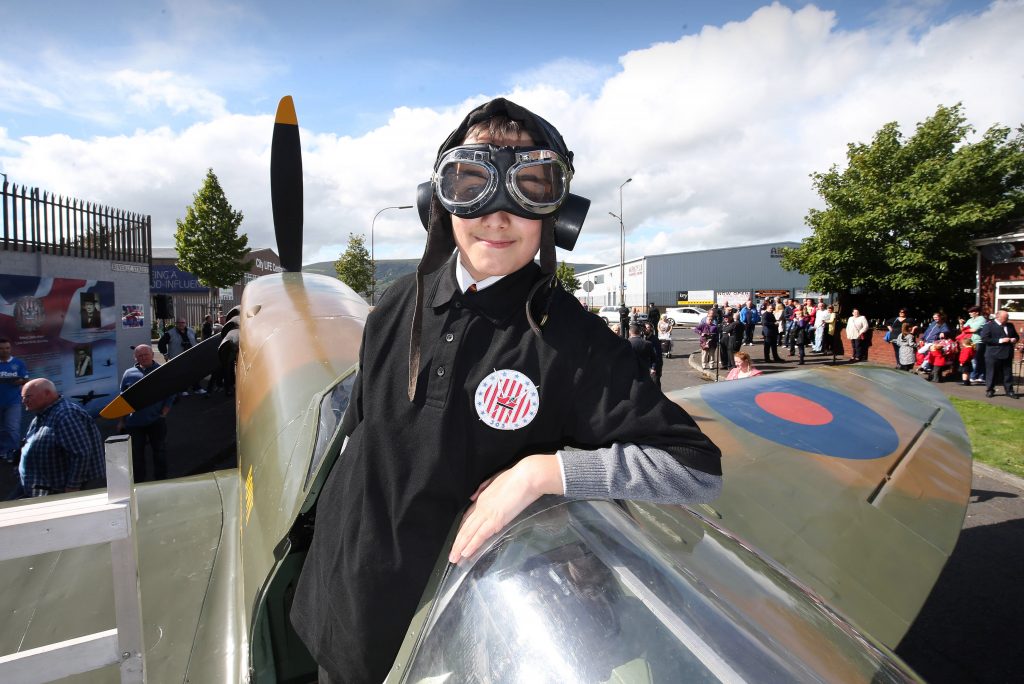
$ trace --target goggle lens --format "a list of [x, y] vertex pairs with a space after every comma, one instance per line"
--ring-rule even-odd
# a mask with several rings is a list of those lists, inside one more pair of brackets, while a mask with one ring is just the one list
[[512, 173], [512, 183], [519, 195], [528, 202], [535, 205], [549, 205], [561, 201], [566, 193], [565, 178], [562, 168], [558, 164], [542, 162], [519, 168]]
[[464, 204], [474, 202], [487, 194], [495, 183], [492, 171], [483, 165], [470, 162], [446, 163], [438, 172], [439, 185], [441, 196], [446, 200], [455, 204]]

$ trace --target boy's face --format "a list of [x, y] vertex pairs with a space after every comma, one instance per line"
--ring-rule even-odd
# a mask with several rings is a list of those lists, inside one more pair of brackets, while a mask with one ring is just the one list
[[[479, 281], [491, 276], [506, 275], [513, 273], [532, 261], [540, 248], [541, 220], [524, 218], [502, 211], [471, 219], [452, 216], [453, 235], [460, 254], [460, 261], [474, 279]], [[463, 144], [475, 144], [488, 143], [501, 146], [529, 146], [534, 144], [531, 136], [523, 130], [516, 139], [506, 138], [495, 140], [488, 135], [468, 137]]]

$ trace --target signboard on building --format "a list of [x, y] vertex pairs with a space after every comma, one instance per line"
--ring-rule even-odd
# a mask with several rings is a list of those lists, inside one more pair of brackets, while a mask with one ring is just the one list
[[284, 271], [283, 267], [267, 258], [255, 257], [253, 264], [253, 268], [251, 272], [255, 273], [259, 275], [267, 273], [279, 273]]
[[712, 306], [714, 303], [714, 290], [704, 290], [694, 291], [677, 291], [677, 306]]
[[172, 265], [153, 265], [151, 272], [151, 292], [165, 294], [193, 292], [209, 292], [208, 288], [200, 284], [196, 276], [188, 272], [183, 271]]
[[798, 300], [809, 299], [816, 301], [820, 298], [827, 300], [830, 298], [822, 293], [813, 291], [797, 290], [795, 292], [794, 298]]
[[111, 262], [111, 270], [117, 272], [146, 273], [148, 270], [148, 266], [144, 264], [121, 263], [117, 262]]
[[751, 298], [751, 291], [716, 291], [715, 303], [719, 306], [733, 306], [738, 308], [742, 306], [747, 300]]
[[767, 290], [759, 290], [755, 291], [755, 295], [758, 300], [766, 299], [770, 297], [775, 298], [789, 298], [791, 295], [791, 291], [787, 289], [786, 290], [780, 289], [771, 289]]

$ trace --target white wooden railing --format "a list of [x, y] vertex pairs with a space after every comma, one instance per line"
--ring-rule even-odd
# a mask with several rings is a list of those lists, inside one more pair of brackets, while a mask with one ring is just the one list
[[136, 531], [138, 517], [134, 493], [129, 436], [108, 437], [105, 446], [107, 486], [106, 493], [86, 494], [63, 500], [49, 501], [48, 497], [0, 511], [0, 561], [101, 543], [109, 543], [111, 547], [116, 628], [11, 654], [0, 656], [0, 682], [7, 684], [33, 684], [52, 681], [119, 663], [122, 684], [141, 684], [145, 679], [144, 651]]

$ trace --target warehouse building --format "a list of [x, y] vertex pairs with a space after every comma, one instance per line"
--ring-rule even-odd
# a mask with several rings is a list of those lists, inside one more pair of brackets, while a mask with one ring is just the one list
[[177, 268], [178, 254], [176, 248], [154, 247], [152, 251], [152, 261], [150, 291], [153, 298], [155, 318], [165, 324], [172, 322], [176, 318], [182, 318], [192, 327], [202, 323], [204, 316], [209, 313], [216, 317], [227, 312], [241, 302], [241, 294], [246, 284], [260, 276], [283, 272], [280, 258], [274, 250], [269, 248], [257, 248], [250, 251], [246, 258], [252, 265], [240, 281], [230, 288], [220, 288], [214, 295], [214, 311], [210, 310], [210, 290], [201, 284], [195, 275]]
[[[734, 304], [753, 297], [758, 299], [769, 296], [819, 297], [819, 293], [808, 291], [808, 276], [797, 272], [786, 271], [781, 266], [782, 249], [800, 246], [795, 242], [775, 242], [765, 244], [646, 256], [626, 261], [624, 266], [625, 303], [627, 307], [645, 307], [652, 301], [660, 307], [685, 305], [708, 306], [714, 302]], [[582, 287], [574, 295], [589, 308], [619, 304], [620, 266], [616, 264], [575, 274]]]

